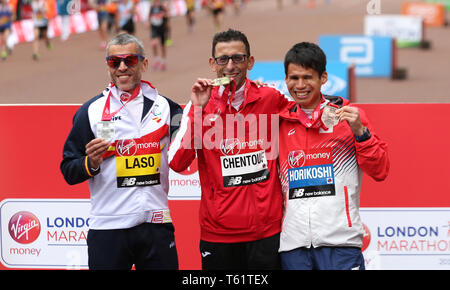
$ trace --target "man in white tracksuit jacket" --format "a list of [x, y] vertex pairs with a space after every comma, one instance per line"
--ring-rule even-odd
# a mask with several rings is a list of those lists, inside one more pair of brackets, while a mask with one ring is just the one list
[[174, 229], [170, 215], [167, 196], [169, 191], [167, 152], [171, 135], [178, 127], [176, 119], [181, 119], [182, 110], [179, 105], [160, 95], [150, 82], [141, 81], [141, 74], [148, 68], [148, 60], [144, 55], [142, 43], [136, 37], [126, 34], [120, 34], [111, 40], [107, 49], [107, 67], [112, 81], [102, 93], [82, 105], [75, 115], [73, 121], [73, 126], [64, 146], [61, 170], [68, 184], [76, 184], [88, 180], [91, 196], [91, 212], [87, 242], [90, 269], [131, 269], [134, 263], [136, 269], [178, 269], [178, 261], [174, 237]]

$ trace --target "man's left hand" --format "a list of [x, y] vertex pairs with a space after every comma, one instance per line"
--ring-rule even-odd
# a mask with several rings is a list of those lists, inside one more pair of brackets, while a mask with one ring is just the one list
[[361, 121], [358, 108], [351, 106], [344, 106], [336, 111], [337, 116], [339, 117], [339, 121], [347, 121], [352, 131], [355, 136], [360, 136], [363, 134], [364, 130], [364, 126]]

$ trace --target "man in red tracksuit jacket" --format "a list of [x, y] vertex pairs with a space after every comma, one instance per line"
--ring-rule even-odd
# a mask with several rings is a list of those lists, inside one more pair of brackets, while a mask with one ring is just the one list
[[199, 214], [201, 231], [200, 244], [203, 269], [278, 269], [280, 264], [278, 253], [282, 214], [282, 192], [277, 170], [276, 151], [277, 146], [275, 142], [278, 136], [278, 113], [289, 104], [288, 100], [275, 89], [267, 87], [259, 87], [247, 78], [247, 71], [253, 67], [254, 62], [246, 36], [240, 31], [230, 30], [216, 34], [213, 40], [212, 55], [209, 61], [212, 70], [220, 77], [228, 77], [232, 80], [230, 84], [214, 87], [211, 79], [198, 79], [191, 89], [191, 101], [185, 107], [180, 129], [169, 149], [169, 167], [178, 172], [188, 167], [197, 154], [202, 194]]
[[326, 56], [318, 46], [312, 43], [303, 42], [295, 45], [287, 52], [284, 62], [287, 88], [296, 102], [280, 113], [279, 163], [282, 186], [285, 197], [285, 207], [280, 244], [280, 253], [282, 268], [296, 270], [317, 269], [336, 270], [365, 269], [364, 260], [361, 250], [364, 232], [359, 210], [360, 192], [363, 172], [377, 181], [382, 181], [387, 177], [390, 165], [387, 150], [387, 144], [379, 138], [363, 110], [338, 97], [324, 97], [321, 93], [321, 86], [327, 81]]

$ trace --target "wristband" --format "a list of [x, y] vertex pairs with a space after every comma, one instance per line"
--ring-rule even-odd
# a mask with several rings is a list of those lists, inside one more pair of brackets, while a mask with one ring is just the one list
[[94, 175], [99, 171], [100, 167], [99, 165], [97, 168], [94, 168], [92, 167], [89, 159], [87, 155], [85, 158], [85, 164], [86, 170], [88, 174], [88, 175], [92, 177]]

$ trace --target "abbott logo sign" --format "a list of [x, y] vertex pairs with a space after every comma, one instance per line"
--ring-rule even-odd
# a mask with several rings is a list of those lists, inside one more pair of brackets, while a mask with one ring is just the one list
[[340, 52], [340, 61], [346, 63], [353, 63], [357, 65], [362, 65], [371, 64], [374, 59], [374, 46], [372, 38], [362, 37], [343, 37], [340, 41], [341, 45]]
[[325, 35], [319, 37], [319, 44], [327, 56], [327, 61], [338, 61], [343, 63], [355, 65], [355, 75], [358, 77], [391, 77], [393, 65], [393, 41], [392, 37], [378, 36], [352, 35]]

